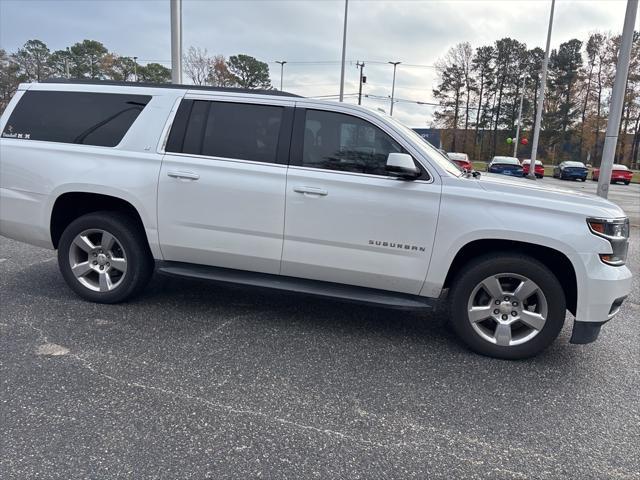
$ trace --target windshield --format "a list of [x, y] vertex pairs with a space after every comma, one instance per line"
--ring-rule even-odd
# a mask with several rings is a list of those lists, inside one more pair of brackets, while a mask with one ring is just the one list
[[438, 164], [438, 165], [449, 173], [455, 176], [460, 176], [465, 173], [463, 169], [456, 164], [443, 153], [416, 132], [389, 116], [385, 115], [384, 119], [392, 124], [404, 133], [411, 138], [416, 140], [414, 146], [420, 150], [424, 155]]
[[520, 165], [518, 159], [514, 157], [497, 156], [492, 159], [492, 163], [497, 164], [518, 165]]

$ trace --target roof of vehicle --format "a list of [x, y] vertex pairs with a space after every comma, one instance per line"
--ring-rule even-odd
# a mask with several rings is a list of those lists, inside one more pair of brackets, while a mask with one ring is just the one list
[[618, 170], [628, 170], [628, 167], [626, 165], [618, 164], [613, 164], [613, 169]]
[[515, 165], [515, 164], [520, 165], [520, 163], [518, 159], [514, 157], [502, 156], [494, 156], [491, 161], [491, 163], [497, 163]]
[[164, 89], [168, 88], [194, 90], [199, 90], [219, 92], [258, 94], [276, 96], [297, 97], [302, 98], [298, 95], [278, 90], [250, 89], [230, 87], [221, 87], [194, 85], [162, 83], [128, 82], [106, 80], [82, 79], [49, 78], [39, 83], [60, 84], [104, 85], [121, 86], [155, 88], [160, 88]]
[[565, 166], [572, 167], [579, 167], [586, 168], [583, 162], [575, 161], [564, 161], [566, 162], [562, 162]]
[[[522, 162], [523, 165], [528, 164], [530, 164], [531, 160], [532, 159], [524, 159]], [[543, 162], [540, 160], [536, 159], [535, 164], [538, 165], [543, 165]]]
[[447, 156], [451, 159], [454, 160], [466, 160], [468, 159], [468, 155], [466, 153], [454, 152], [447, 152]]

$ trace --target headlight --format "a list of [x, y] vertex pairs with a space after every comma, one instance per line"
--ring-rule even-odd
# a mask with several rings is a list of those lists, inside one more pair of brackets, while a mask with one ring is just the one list
[[608, 240], [611, 245], [612, 250], [612, 254], [600, 254], [600, 258], [604, 263], [615, 266], [620, 266], [625, 264], [628, 248], [628, 243], [630, 228], [628, 218], [609, 219], [595, 218], [588, 218], [587, 222], [592, 233]]

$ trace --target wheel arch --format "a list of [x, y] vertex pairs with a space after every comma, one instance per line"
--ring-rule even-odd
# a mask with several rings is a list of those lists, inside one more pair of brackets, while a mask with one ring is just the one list
[[466, 244], [458, 251], [453, 260], [446, 275], [443, 288], [449, 288], [457, 275], [469, 261], [478, 256], [490, 253], [517, 253], [527, 255], [541, 262], [554, 273], [563, 287], [569, 311], [576, 315], [578, 287], [575, 269], [570, 259], [562, 252], [551, 247], [515, 240], [491, 239], [481, 239], [472, 241]]
[[141, 216], [135, 206], [128, 201], [118, 197], [94, 192], [73, 191], [63, 193], [56, 198], [51, 208], [50, 221], [49, 225], [52, 244], [57, 249], [60, 238], [65, 229], [72, 221], [81, 216], [92, 212], [101, 211], [116, 211], [124, 213], [134, 219], [144, 234], [145, 226]]

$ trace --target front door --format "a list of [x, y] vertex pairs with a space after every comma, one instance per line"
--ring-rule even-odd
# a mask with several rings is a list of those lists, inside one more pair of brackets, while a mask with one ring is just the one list
[[285, 233], [281, 274], [293, 276], [407, 293], [418, 294], [426, 277], [435, 233], [440, 197], [440, 185], [418, 164], [423, 173], [419, 180], [405, 181], [389, 176], [385, 168], [387, 155], [392, 152], [406, 152], [405, 148], [387, 132], [383, 131], [384, 125], [373, 116], [356, 117], [348, 114], [307, 108], [297, 110], [290, 164], [287, 178]]
[[184, 262], [275, 274], [279, 273], [283, 239], [286, 174], [286, 164], [290, 137], [292, 109], [285, 101], [268, 104], [243, 103], [225, 98], [211, 100], [204, 96], [182, 101], [169, 136], [160, 174], [158, 192], [158, 217], [160, 245], [165, 260]]

